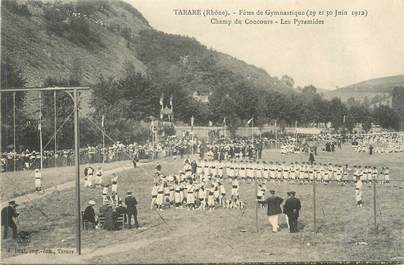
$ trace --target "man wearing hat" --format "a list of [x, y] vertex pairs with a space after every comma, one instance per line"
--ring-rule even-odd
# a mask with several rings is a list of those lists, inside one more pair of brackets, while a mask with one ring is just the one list
[[263, 202], [268, 205], [267, 212], [269, 222], [272, 226], [272, 232], [274, 233], [278, 232], [279, 227], [278, 222], [279, 213], [280, 214], [282, 213], [281, 206], [280, 206], [283, 201], [283, 199], [275, 195], [275, 191], [274, 190], [270, 190], [270, 196]]
[[196, 174], [198, 165], [197, 164], [195, 160], [192, 160], [191, 165], [190, 163], [191, 167], [191, 172], [192, 174]]
[[133, 214], [135, 224], [135, 228], [138, 228], [139, 226], [137, 218], [137, 210], [136, 205], [137, 207], [137, 202], [136, 198], [132, 196], [132, 192], [130, 191], [128, 191], [125, 199], [125, 203], [127, 207], [128, 223], [128, 227], [131, 228], [131, 222], [132, 216]]
[[89, 229], [90, 228], [94, 229], [95, 227], [96, 222], [95, 217], [94, 205], [96, 205], [95, 201], [91, 200], [87, 203], [89, 204], [84, 211], [83, 216], [83, 220], [85, 227], [85, 229]]
[[289, 197], [286, 201], [283, 207], [284, 208], [283, 210], [286, 215], [287, 215], [289, 223], [290, 231], [290, 233], [294, 233], [298, 231], [297, 225], [297, 221], [299, 216], [299, 212], [301, 208], [301, 203], [299, 199], [295, 198], [295, 193], [296, 192], [292, 191], [288, 193]]
[[19, 214], [16, 211], [16, 207], [18, 206], [14, 200], [10, 201], [8, 206], [3, 208], [1, 212], [1, 221], [3, 228], [4, 226], [4, 231], [3, 236], [4, 234], [4, 239], [6, 239], [8, 235], [8, 228], [11, 227], [12, 229], [13, 234], [12, 235], [13, 239], [16, 239], [17, 233], [17, 226], [13, 218], [17, 218]]

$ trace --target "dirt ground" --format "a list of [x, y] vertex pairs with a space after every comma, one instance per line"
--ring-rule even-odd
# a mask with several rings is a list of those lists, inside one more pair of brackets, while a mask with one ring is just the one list
[[[16, 250], [32, 251], [62, 248], [73, 250], [75, 241], [74, 231], [74, 188], [54, 193], [34, 201], [20, 210], [20, 229], [32, 232], [31, 244], [21, 245], [9, 240], [2, 242], [2, 256], [5, 263], [17, 263], [28, 260], [34, 262], [49, 259], [51, 263], [59, 261], [63, 263], [71, 262], [76, 263], [84, 262], [109, 264], [118, 263], [252, 262], [335, 261], [404, 261], [404, 220], [402, 216], [404, 209], [404, 154], [377, 154], [372, 156], [362, 153], [354, 153], [349, 146], [344, 146], [342, 150], [332, 153], [320, 153], [315, 159], [320, 162], [345, 163], [367, 165], [390, 165], [392, 182], [388, 185], [377, 185], [377, 231], [373, 225], [373, 188], [366, 185], [363, 192], [364, 208], [356, 208], [353, 185], [317, 185], [317, 233], [313, 233], [313, 205], [312, 186], [286, 183], [268, 183], [266, 188], [276, 190], [277, 194], [286, 200], [286, 192], [290, 190], [296, 191], [296, 196], [301, 199], [303, 208], [299, 220], [300, 233], [290, 234], [287, 229], [284, 217], [280, 218], [282, 230], [278, 233], [272, 233], [268, 223], [265, 209], [258, 209], [258, 222], [256, 222], [255, 193], [255, 184], [241, 183], [240, 196], [248, 204], [244, 211], [237, 209], [220, 209], [210, 212], [168, 209], [161, 212], [150, 209], [150, 195], [153, 178], [154, 162], [139, 168], [121, 172], [118, 189], [122, 198], [127, 190], [132, 190], [139, 203], [139, 222], [143, 229], [139, 230], [105, 231], [101, 230], [83, 231], [82, 236], [83, 255], [79, 258], [74, 254], [36, 254], [16, 253]], [[265, 151], [263, 158], [267, 161], [307, 161], [308, 156], [304, 154], [282, 155], [277, 151]], [[97, 203], [96, 209], [101, 205], [101, 190], [91, 189], [82, 189], [82, 201], [83, 209], [89, 199], [94, 199]], [[163, 162], [163, 172], [176, 173], [182, 167], [183, 161], [170, 159]], [[226, 190], [230, 192], [230, 183], [226, 182]]]

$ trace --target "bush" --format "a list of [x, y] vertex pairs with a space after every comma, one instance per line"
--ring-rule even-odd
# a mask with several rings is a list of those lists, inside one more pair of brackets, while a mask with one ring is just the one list
[[162, 130], [161, 134], [162, 133], [164, 132], [164, 135], [167, 136], [171, 136], [176, 135], [175, 127], [171, 124], [163, 123]]
[[[47, 21], [47, 27], [48, 33], [53, 33], [60, 37], [63, 37], [78, 45], [82, 46], [86, 48], [93, 48], [94, 45], [102, 45], [101, 41], [97, 33], [96, 33], [91, 30], [89, 21], [85, 17], [81, 16], [71, 16], [72, 12], [74, 11], [74, 7], [70, 4], [65, 4], [61, 6], [55, 6], [55, 5], [45, 8], [44, 12], [44, 16]], [[85, 12], [90, 12], [88, 9], [84, 8]]]
[[5, 0], [7, 1], [2, 1], [3, 6], [13, 13], [23, 16], [28, 17], [32, 16], [27, 6], [24, 4], [19, 3], [14, 0]]

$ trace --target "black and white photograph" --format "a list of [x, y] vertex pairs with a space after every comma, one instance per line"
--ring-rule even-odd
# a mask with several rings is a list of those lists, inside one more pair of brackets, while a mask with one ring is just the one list
[[342, 264], [404, 264], [404, 0], [377, 1], [369, 0], [88, 0], [1, 0], [0, 175], [1, 219], [1, 264], [243, 264], [252, 263], [275, 264]]

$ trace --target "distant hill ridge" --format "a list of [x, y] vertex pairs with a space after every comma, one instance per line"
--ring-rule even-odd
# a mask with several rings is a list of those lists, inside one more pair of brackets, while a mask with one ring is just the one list
[[391, 92], [392, 89], [396, 86], [404, 85], [404, 75], [395, 75], [397, 76], [392, 76], [377, 78], [360, 82], [358, 83], [341, 88], [340, 88], [336, 90], [345, 91], [351, 90], [357, 92]]
[[334, 90], [325, 92], [324, 95], [327, 98], [337, 97], [344, 101], [348, 100], [350, 98], [354, 98], [361, 101], [365, 98], [371, 99], [377, 96], [383, 101], [387, 95], [388, 97], [395, 87], [404, 86], [404, 75], [394, 75], [396, 76], [391, 76], [372, 79], [364, 81]]

